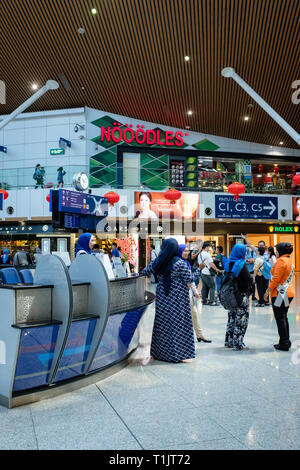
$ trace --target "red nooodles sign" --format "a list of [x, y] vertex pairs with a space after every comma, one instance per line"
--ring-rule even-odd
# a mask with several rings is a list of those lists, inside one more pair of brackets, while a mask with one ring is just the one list
[[[164, 137], [161, 141], [161, 130], [150, 130], [152, 129], [145, 130], [143, 125], [138, 125], [136, 130], [134, 130], [132, 125], [129, 126], [125, 123], [125, 128], [121, 129], [121, 124], [114, 123], [114, 127], [100, 127], [100, 139], [102, 143], [103, 141], [110, 142], [119, 143], [122, 141], [129, 144], [134, 141], [139, 144], [170, 146], [176, 146], [181, 147], [184, 143], [183, 139], [184, 133], [181, 131], [164, 131]], [[188, 137], [188, 132], [184, 134]]]

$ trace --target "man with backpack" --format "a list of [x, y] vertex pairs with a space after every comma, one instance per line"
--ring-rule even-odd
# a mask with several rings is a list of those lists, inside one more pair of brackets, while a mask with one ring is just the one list
[[42, 168], [40, 164], [37, 164], [35, 168], [35, 171], [33, 175], [33, 179], [37, 181], [36, 182], [35, 189], [37, 189], [40, 185], [42, 189], [43, 187], [44, 189], [44, 181], [45, 171], [43, 167]]
[[[199, 270], [201, 270], [202, 290], [201, 294], [202, 298], [202, 304], [207, 305], [216, 306], [215, 296], [216, 286], [215, 277], [218, 273], [222, 273], [222, 271], [218, 269], [214, 263], [213, 259], [209, 252], [211, 245], [210, 241], [203, 242], [202, 250], [198, 257]], [[207, 302], [208, 296], [209, 294], [209, 302]]]

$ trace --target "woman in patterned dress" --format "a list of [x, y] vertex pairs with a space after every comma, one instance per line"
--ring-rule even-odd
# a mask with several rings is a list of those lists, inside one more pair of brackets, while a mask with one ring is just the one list
[[252, 295], [254, 287], [253, 281], [247, 267], [245, 258], [246, 254], [246, 245], [236, 244], [231, 251], [229, 259], [226, 264], [225, 271], [232, 272], [237, 281], [239, 292], [242, 294], [243, 300], [241, 307], [234, 309], [228, 311], [228, 320], [225, 338], [225, 347], [232, 348], [236, 351], [245, 349], [246, 347], [243, 341], [248, 326], [249, 314], [249, 295]]
[[151, 356], [155, 359], [163, 361], [178, 363], [179, 362], [191, 362], [195, 355], [194, 337], [189, 294], [189, 288], [192, 282], [191, 272], [183, 260], [179, 258], [179, 249], [177, 241], [171, 238], [163, 241], [162, 249], [157, 258], [148, 265], [141, 273], [150, 276], [152, 273], [158, 275], [159, 280], [156, 291], [155, 318], [154, 322], [151, 346]]

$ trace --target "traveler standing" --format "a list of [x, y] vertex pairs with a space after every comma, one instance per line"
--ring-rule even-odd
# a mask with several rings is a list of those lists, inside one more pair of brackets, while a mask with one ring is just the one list
[[189, 287], [192, 283], [192, 278], [191, 273], [184, 261], [179, 258], [179, 250], [178, 243], [175, 239], [171, 238], [163, 241], [162, 248], [157, 258], [142, 270], [142, 274], [149, 276], [154, 272], [160, 277], [156, 291], [155, 314], [151, 346], [151, 356], [155, 359], [174, 363], [183, 362], [190, 362], [195, 356], [194, 334], [190, 306], [189, 291]]
[[261, 246], [259, 247], [258, 248], [258, 253], [254, 263], [254, 281], [256, 282], [259, 299], [257, 305], [256, 303], [256, 307], [264, 307], [265, 303], [264, 297], [266, 290], [268, 287], [268, 279], [264, 278], [263, 271], [265, 259], [264, 257], [265, 253], [265, 248]]
[[[201, 271], [202, 289], [201, 293], [202, 297], [202, 301], [203, 305], [209, 305], [213, 306], [217, 305], [215, 298], [215, 289], [216, 291], [215, 277], [217, 273], [221, 272], [215, 265], [212, 257], [209, 252], [211, 245], [209, 241], [203, 243], [202, 250], [198, 257], [198, 262], [199, 266], [204, 264], [205, 266]], [[208, 296], [209, 294], [209, 302], [207, 302]]]
[[[198, 291], [194, 282], [193, 282], [190, 288], [189, 294], [190, 296], [190, 302], [192, 318], [193, 326], [198, 342], [202, 341], [206, 343], [211, 343], [211, 340], [206, 339], [200, 326], [198, 315], [197, 301], [200, 297]], [[185, 262], [189, 269], [191, 269], [190, 264], [188, 261], [189, 251], [186, 245], [179, 245], [179, 255], [181, 259]]]
[[[246, 262], [248, 270], [253, 279], [253, 283], [254, 281], [254, 264], [256, 257], [257, 257], [255, 248], [253, 247], [247, 246], [246, 253]], [[253, 293], [252, 298], [253, 301], [257, 301], [257, 299], [255, 296], [255, 288]]]
[[1, 263], [4, 264], [12, 264], [12, 255], [11, 257], [10, 252], [7, 248], [5, 249], [4, 250], [2, 255], [1, 253]]
[[13, 259], [13, 265], [16, 266], [28, 266], [29, 264], [27, 253], [23, 248], [16, 253]]
[[40, 188], [44, 188], [44, 181], [45, 171], [43, 167], [42, 168], [40, 164], [37, 164], [35, 168], [35, 171], [33, 175], [33, 179], [37, 180], [36, 181], [35, 189], [39, 188], [37, 187], [40, 186], [42, 187]]
[[[151, 262], [155, 260], [157, 257], [158, 256], [155, 250], [155, 246], [153, 244], [149, 246], [151, 251], [150, 254], [150, 260]], [[156, 274], [151, 274], [151, 282], [152, 284], [156, 284], [158, 282], [158, 278]]]
[[57, 179], [57, 188], [59, 188], [60, 184], [63, 189], [64, 184], [64, 180], [63, 178], [66, 173], [66, 171], [64, 171], [63, 167], [59, 167], [57, 170], [58, 174]]
[[289, 308], [294, 296], [294, 290], [291, 284], [294, 272], [294, 266], [290, 257], [294, 247], [289, 243], [280, 243], [276, 245], [276, 252], [277, 260], [271, 269], [272, 279], [265, 295], [266, 300], [271, 293], [273, 311], [277, 325], [279, 337], [279, 343], [274, 345], [274, 348], [278, 350], [288, 351], [291, 346], [289, 331], [289, 324], [287, 315]]
[[90, 233], [85, 233], [81, 235], [80, 236], [77, 241], [75, 251], [75, 257], [79, 256], [83, 254], [92, 254], [92, 249], [96, 241], [95, 236]]
[[198, 249], [191, 250], [187, 259], [191, 267], [192, 274], [194, 274], [194, 282], [196, 286], [197, 289], [200, 281], [200, 276], [201, 272], [199, 272], [198, 257], [201, 251], [202, 247], [202, 241], [200, 241], [200, 245], [199, 245]]
[[222, 272], [217, 274], [216, 278], [216, 282], [217, 294], [219, 294], [220, 289], [222, 282], [224, 278], [224, 270], [227, 259], [222, 253], [223, 253], [223, 247], [219, 245], [216, 249], [217, 254], [214, 260], [214, 265], [215, 263], [216, 267]]
[[273, 266], [275, 264], [277, 260], [274, 249], [271, 245], [268, 249], [269, 261]]
[[253, 291], [254, 283], [253, 285], [253, 280], [247, 268], [245, 257], [246, 255], [246, 246], [241, 244], [235, 244], [231, 252], [228, 262], [225, 267], [226, 272], [231, 272], [236, 280], [239, 292], [242, 296], [242, 303], [240, 307], [228, 311], [228, 319], [225, 338], [225, 347], [232, 348], [236, 351], [245, 349], [245, 345], [243, 341], [248, 326], [249, 314], [249, 296]]
[[112, 251], [110, 256], [111, 258], [113, 257], [117, 257], [121, 258], [121, 256], [120, 251], [119, 251], [116, 243], [114, 243], [116, 242], [112, 243], [111, 248], [112, 246]]

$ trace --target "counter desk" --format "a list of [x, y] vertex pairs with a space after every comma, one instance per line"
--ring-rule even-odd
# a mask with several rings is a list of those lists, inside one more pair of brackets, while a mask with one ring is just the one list
[[137, 276], [114, 280], [109, 280], [103, 265], [96, 257], [89, 255], [81, 255], [73, 261], [69, 270], [60, 258], [54, 255], [47, 255], [40, 258], [35, 271], [33, 285], [0, 285], [0, 294], [1, 311], [0, 318], [0, 404], [10, 408], [68, 392], [98, 381], [114, 373], [127, 364], [128, 357], [137, 348], [139, 341], [139, 323], [147, 308], [155, 299], [154, 294], [146, 291], [146, 278]]

